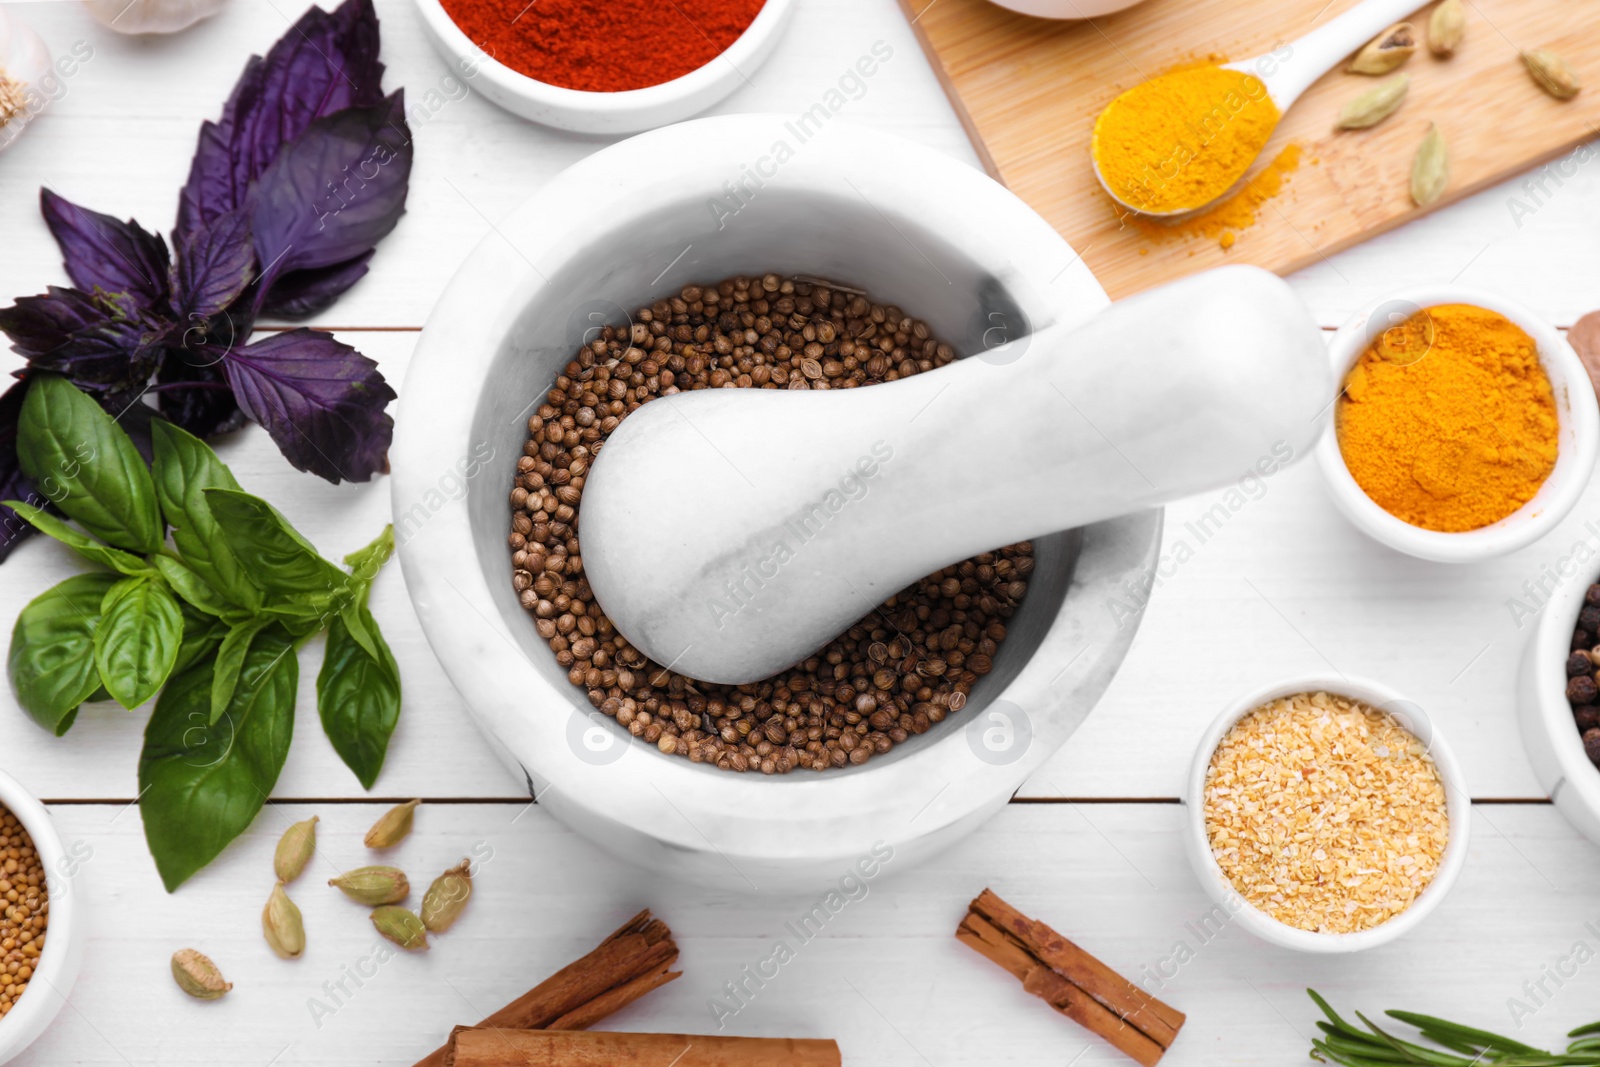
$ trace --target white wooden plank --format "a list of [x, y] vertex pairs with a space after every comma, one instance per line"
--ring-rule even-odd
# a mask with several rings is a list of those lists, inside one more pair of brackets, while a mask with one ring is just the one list
[[[1574, 513], [1543, 541], [1508, 557], [1468, 567], [1431, 564], [1392, 552], [1361, 534], [1335, 511], [1314, 462], [1307, 460], [1265, 482], [1264, 492], [1235, 511], [1211, 511], [1227, 494], [1209, 493], [1168, 507], [1164, 552], [1169, 561], [1126, 663], [1097, 709], [1066, 747], [1029, 784], [1024, 793], [1044, 795], [1169, 796], [1178, 791], [1198, 738], [1213, 717], [1241, 692], [1281, 677], [1332, 672], [1369, 677], [1391, 684], [1427, 709], [1464, 762], [1470, 790], [1477, 797], [1537, 796], [1541, 793], [1523, 756], [1516, 718], [1515, 686], [1519, 657], [1537, 618], [1512, 607], [1513, 601], [1537, 609], [1523, 583], [1539, 581], [1580, 543], [1600, 554], [1600, 482], [1592, 482]], [[1591, 566], [1570, 580], [1594, 581], [1600, 566]], [[1194, 557], [1178, 565], [1180, 541]]]
[[[380, 809], [372, 805], [290, 806], [269, 813], [225, 857], [174, 896], [164, 895], [145, 854], [137, 819], [112, 806], [61, 807], [54, 813], [68, 841], [85, 841], [94, 853], [82, 871], [91, 928], [83, 977], [56, 1025], [18, 1064], [411, 1064], [455, 1023], [474, 1022], [582, 953], [640, 907], [649, 906], [671, 925], [681, 946], [684, 976], [611, 1020], [614, 1030], [717, 1032], [708, 1002], [785, 939], [796, 955], [730, 1019], [725, 1033], [835, 1037], [848, 1064], [1119, 1064], [1127, 1061], [1023, 991], [1014, 979], [953, 940], [968, 899], [989, 885], [1027, 914], [1039, 917], [1188, 1014], [1189, 1023], [1164, 1065], [1282, 1065], [1303, 1058], [1315, 1013], [1302, 988], [1314, 985], [1343, 1009], [1405, 1008], [1433, 1013], [1547, 1044], [1598, 1013], [1600, 964], [1583, 964], [1518, 1031], [1507, 1003], [1554, 966], [1580, 943], [1600, 951], [1600, 913], [1592, 892], [1600, 861], [1547, 806], [1480, 806], [1468, 868], [1442, 909], [1403, 942], [1350, 958], [1312, 958], [1269, 947], [1225, 923], [1197, 936], [1212, 909], [1182, 857], [1177, 832], [1183, 809], [1172, 805], [1014, 805], [950, 853], [914, 871], [895, 871], [893, 861], [805, 944], [787, 930], [811, 905], [811, 899], [753, 900], [741, 884], [718, 891], [673, 886], [608, 858], [534, 809], [503, 804], [423, 807], [414, 836], [392, 855], [419, 886], [466, 854], [484, 857], [465, 918], [427, 953], [389, 959], [337, 1004], [325, 989], [371, 955], [378, 943], [361, 909], [322, 884], [336, 870], [370, 861], [358, 838]], [[302, 960], [280, 962], [262, 944], [258, 914], [271, 885], [270, 852], [281, 826], [320, 813], [319, 855], [290, 892], [305, 914], [309, 946]], [[187, 1001], [166, 975], [168, 956], [182, 946], [212, 954], [236, 988], [215, 1004]]]
[[[301, 8], [299, 3], [233, 4], [223, 15], [169, 40], [130, 40], [102, 30], [75, 3], [13, 4], [61, 52], [80, 39], [92, 43], [96, 55], [65, 83], [66, 93], [0, 163], [0, 233], [6, 234], [8, 253], [0, 262], [0, 299], [33, 292], [64, 277], [33, 200], [42, 182], [89, 207], [168, 228], [201, 119], [215, 116], [246, 57], [269, 46]], [[370, 275], [329, 312], [325, 321], [343, 325], [418, 325], [455, 267], [503, 215], [559, 170], [608, 142], [554, 133], [516, 119], [471, 93], [465, 98], [445, 80], [450, 72], [423, 37], [415, 7], [405, 0], [380, 0], [389, 87], [404, 85], [412, 102], [434, 93], [431, 118], [419, 127], [410, 212], [379, 252]], [[1535, 195], [1515, 183], [1486, 193], [1302, 273], [1294, 280], [1325, 325], [1337, 325], [1355, 309], [1403, 285], [1454, 278], [1518, 297], [1563, 326], [1593, 307], [1597, 298], [1588, 284], [1600, 262], [1589, 219], [1600, 193], [1600, 167], [1591, 162]], [[791, 28], [772, 60], [712, 113], [805, 110], [872, 43], [882, 38], [896, 53], [844, 117], [915, 138], [974, 164], [976, 158], [894, 0], [802, 0]], [[1514, 194], [1535, 213], [1514, 218], [1507, 201]]]
[[[1165, 553], [1174, 558], [1181, 540], [1194, 552], [1188, 563], [1167, 566], [1121, 675], [1075, 738], [1026, 785], [1023, 796], [1168, 797], [1177, 795], [1196, 740], [1209, 720], [1237, 693], [1280, 676], [1329, 671], [1369, 676], [1393, 685], [1430, 710], [1458, 753], [1475, 797], [1541, 797], [1520, 750], [1513, 691], [1518, 655], [1533, 623], [1510, 610], [1513, 597], [1530, 604], [1522, 583], [1538, 579], [1580, 540], [1600, 552], [1600, 483], [1593, 484], [1572, 517], [1545, 541], [1505, 558], [1471, 567], [1437, 566], [1401, 556], [1363, 537], [1335, 512], [1310, 460], [1268, 479], [1235, 513], [1221, 491], [1181, 501], [1168, 510]], [[391, 567], [378, 582], [373, 605], [401, 663], [406, 687], [405, 712], [378, 790], [380, 795], [519, 796], [526, 788], [495, 759], [423, 639], [397, 567]], [[85, 713], [66, 739], [54, 739], [25, 719], [7, 691], [0, 698], [0, 749], [36, 791], [48, 797], [125, 798], [135, 796], [135, 758], [145, 716], [105, 706]], [[335, 487], [289, 468], [264, 433], [253, 426], [220, 445], [245, 487], [274, 501], [332, 559], [369, 540], [390, 517], [388, 480]], [[321, 660], [319, 642], [303, 651], [298, 737], [277, 793], [288, 798], [355, 795], [358, 786], [321, 736], [314, 705], [314, 677]], [[24, 602], [76, 570], [69, 552], [42, 540], [26, 546], [0, 572], [0, 625], [8, 625]], [[348, 332], [339, 336], [379, 361], [390, 380], [400, 381], [416, 337], [412, 332]], [[1139, 610], [1132, 594], [1106, 611]], [[453, 460], [440, 456], [441, 476]]]
[[[232, 4], [222, 14], [172, 41], [131, 41], [100, 29], [76, 3], [21, 5], [21, 11], [58, 51], [83, 38], [95, 46], [95, 56], [66, 84], [67, 94], [7, 153], [0, 171], [0, 228], [11, 250], [0, 264], [0, 299], [33, 292], [65, 277], [33, 199], [41, 182], [87, 206], [123, 217], [134, 215], [149, 227], [169, 229], [201, 119], [214, 118], [247, 57], [270, 46], [304, 6], [296, 3]], [[424, 37], [415, 5], [407, 0], [379, 0], [387, 87], [405, 86], [409, 103], [426, 103], [432, 115], [415, 129], [417, 145], [408, 214], [382, 245], [370, 275], [328, 312], [324, 322], [362, 325], [419, 325], [456, 266], [497, 220], [562, 168], [609, 142], [545, 130], [500, 110], [457, 81]], [[799, 112], [811, 105], [880, 38], [895, 51], [862, 98], [849, 103], [848, 118], [904, 133], [975, 162], [974, 154], [893, 0], [811, 0], [803, 4], [776, 56], [745, 85], [711, 112]]]

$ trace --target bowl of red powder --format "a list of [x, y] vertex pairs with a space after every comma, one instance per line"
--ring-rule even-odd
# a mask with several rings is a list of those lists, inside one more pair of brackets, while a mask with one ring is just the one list
[[559, 129], [598, 134], [632, 133], [681, 121], [708, 108], [745, 83], [773, 50], [793, 9], [793, 0], [428, 0], [417, 0], [428, 33], [445, 59], [471, 78], [489, 100], [520, 116]]

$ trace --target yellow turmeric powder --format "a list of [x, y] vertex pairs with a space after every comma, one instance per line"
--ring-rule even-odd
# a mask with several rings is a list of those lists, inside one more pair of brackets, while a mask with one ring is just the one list
[[1337, 406], [1336, 433], [1345, 464], [1364, 492], [1384, 509], [1415, 526], [1442, 532], [1470, 531], [1498, 522], [1530, 501], [1551, 472], [1557, 458], [1559, 425], [1553, 392], [1532, 337], [1498, 313], [1470, 305], [1446, 305], [1425, 309], [1379, 337], [1348, 373]]
[[1267, 202], [1281, 193], [1301, 164], [1303, 150], [1299, 144], [1290, 142], [1265, 166], [1247, 180], [1238, 191], [1210, 208], [1176, 222], [1133, 215], [1128, 219], [1144, 236], [1157, 241], [1188, 240], [1202, 238], [1216, 240], [1225, 251], [1236, 244], [1239, 232], [1255, 225]]
[[1110, 103], [1096, 120], [1091, 149], [1100, 175], [1112, 193], [1125, 204], [1144, 212], [1160, 214], [1184, 211], [1206, 206], [1231, 188], [1247, 171], [1278, 125], [1280, 114], [1261, 79], [1250, 74], [1210, 65], [1170, 71], [1123, 92]]

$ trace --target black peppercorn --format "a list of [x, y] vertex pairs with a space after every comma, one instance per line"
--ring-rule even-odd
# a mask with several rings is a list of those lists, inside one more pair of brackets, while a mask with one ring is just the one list
[[1594, 643], [1591, 633], [1581, 629], [1577, 629], [1574, 633], [1570, 646], [1571, 650], [1583, 649], [1591, 647]]
[[1585, 675], [1576, 677], [1570, 679], [1566, 689], [1566, 695], [1569, 702], [1576, 706], [1593, 704], [1600, 696], [1600, 686], [1597, 686], [1593, 677]]
[[1600, 707], [1590, 706], [1573, 708], [1574, 716], [1578, 730], [1582, 733], [1600, 726]]
[[1593, 633], [1600, 633], [1600, 606], [1589, 605], [1584, 607], [1579, 613], [1578, 622], [1578, 628]]
[[1600, 768], [1600, 728], [1594, 728], [1584, 732], [1583, 739], [1586, 753], [1591, 761]]
[[1585, 602], [1590, 605], [1600, 606], [1600, 584], [1592, 584], [1586, 591], [1585, 598]]
[[1596, 667], [1589, 652], [1582, 650], [1575, 650], [1570, 654], [1566, 667], [1566, 671], [1569, 678], [1593, 673]]

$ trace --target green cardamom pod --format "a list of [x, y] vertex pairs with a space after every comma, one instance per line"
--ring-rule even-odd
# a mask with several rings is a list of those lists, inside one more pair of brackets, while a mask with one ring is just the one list
[[428, 946], [425, 926], [420, 918], [406, 908], [392, 905], [375, 908], [371, 915], [371, 922], [382, 936], [408, 950], [426, 950]]
[[409, 882], [403, 871], [390, 866], [367, 866], [348, 871], [329, 881], [329, 885], [338, 888], [353, 901], [368, 906], [393, 904], [405, 899], [409, 892]]
[[1375, 126], [1394, 113], [1405, 99], [1410, 85], [1410, 76], [1402, 73], [1382, 83], [1354, 98], [1342, 109], [1338, 125], [1343, 129], [1362, 129]]
[[232, 983], [224, 980], [219, 969], [210, 958], [194, 949], [183, 949], [174, 953], [171, 959], [171, 971], [178, 986], [187, 994], [198, 999], [213, 1000], [221, 997], [233, 988]]
[[409, 835], [412, 829], [415, 808], [420, 804], [421, 800], [412, 800], [397, 806], [385, 813], [371, 828], [365, 836], [364, 843], [369, 849], [385, 849], [397, 845]]
[[1353, 73], [1369, 75], [1381, 75], [1389, 73], [1405, 63], [1416, 52], [1417, 42], [1415, 29], [1410, 23], [1402, 22], [1389, 28], [1358, 52], [1348, 69]]
[[1582, 86], [1580, 78], [1563, 57], [1548, 49], [1537, 49], [1523, 52], [1521, 56], [1529, 72], [1541, 88], [1555, 98], [1563, 100], [1571, 99], [1581, 92]]
[[1449, 177], [1449, 162], [1447, 144], [1437, 124], [1431, 124], [1413, 163], [1410, 185], [1411, 196], [1417, 206], [1424, 207], [1430, 205], [1440, 199], [1448, 185]]
[[309, 819], [292, 825], [283, 835], [277, 845], [274, 856], [274, 870], [279, 881], [286, 884], [296, 879], [303, 871], [315, 850], [315, 827], [319, 819], [316, 815]]
[[1452, 56], [1459, 47], [1464, 37], [1466, 19], [1463, 0], [1444, 0], [1434, 10], [1430, 18], [1428, 38], [1430, 50], [1441, 58]]
[[283, 883], [279, 882], [275, 886], [262, 914], [262, 923], [264, 936], [269, 946], [280, 958], [289, 959], [299, 958], [307, 944], [301, 912], [284, 891]]
[[449, 870], [434, 880], [425, 894], [420, 909], [420, 917], [425, 927], [433, 933], [442, 933], [448, 930], [459, 918], [473, 892], [469, 860], [464, 859], [458, 866]]

